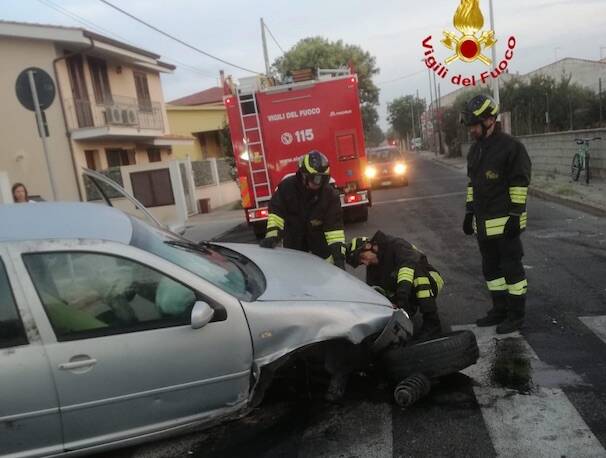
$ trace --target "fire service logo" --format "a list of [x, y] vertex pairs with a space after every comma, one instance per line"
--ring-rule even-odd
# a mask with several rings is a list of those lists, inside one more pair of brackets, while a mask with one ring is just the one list
[[461, 74], [451, 76], [450, 80], [454, 85], [475, 86], [481, 83], [485, 83], [491, 78], [496, 79], [506, 71], [513, 56], [516, 45], [516, 39], [511, 35], [507, 41], [507, 49], [502, 60], [498, 64], [494, 64], [490, 58], [483, 53], [493, 48], [497, 41], [494, 30], [483, 30], [484, 24], [484, 17], [480, 8], [479, 0], [460, 0], [460, 4], [455, 13], [453, 21], [454, 27], [458, 30], [458, 34], [450, 31], [444, 31], [441, 42], [445, 48], [451, 51], [451, 55], [442, 63], [436, 59], [431, 35], [424, 39], [422, 43], [424, 49], [425, 65], [443, 79], [447, 79], [450, 68], [446, 67], [456, 61], [467, 63], [479, 61], [488, 66], [493, 66], [492, 70], [482, 72], [479, 76], [473, 75], [468, 76]]

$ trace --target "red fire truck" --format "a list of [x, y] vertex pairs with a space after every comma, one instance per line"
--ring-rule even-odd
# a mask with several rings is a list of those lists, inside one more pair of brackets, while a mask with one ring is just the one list
[[243, 205], [248, 223], [252, 224], [258, 236], [264, 234], [268, 212], [269, 200], [281, 180], [296, 172], [299, 158], [310, 150], [318, 150], [324, 153], [330, 161], [331, 181], [340, 191], [345, 220], [366, 220], [371, 200], [369, 188], [365, 174], [366, 164], [364, 139], [359, 97], [357, 76], [348, 70], [319, 70], [316, 76], [311, 79], [284, 84], [270, 84], [269, 80], [258, 77], [240, 79], [237, 86], [228, 78], [224, 85], [224, 103], [227, 111]]

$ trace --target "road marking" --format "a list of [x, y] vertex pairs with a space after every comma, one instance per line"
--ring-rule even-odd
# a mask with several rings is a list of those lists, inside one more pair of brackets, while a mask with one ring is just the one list
[[[606, 457], [606, 452], [561, 388], [555, 385], [574, 384], [582, 384], [582, 380], [574, 373], [553, 368], [540, 361], [537, 355], [518, 332], [499, 337], [494, 334], [494, 328], [481, 328], [472, 325], [452, 327], [456, 330], [469, 329], [476, 334], [480, 351], [480, 358], [476, 364], [463, 372], [481, 384], [473, 388], [495, 450], [499, 456], [514, 457], [542, 457], [565, 456]], [[526, 395], [514, 389], [498, 386], [496, 361], [498, 347], [507, 344], [515, 344], [527, 362], [530, 381], [533, 385]], [[515, 370], [517, 356], [513, 355], [508, 359], [504, 359], [505, 370]], [[554, 386], [549, 386], [550, 379]]]
[[456, 196], [466, 195], [468, 193], [466, 192], [454, 192], [434, 195], [428, 196], [416, 197], [404, 198], [375, 202], [373, 202], [373, 206], [377, 206], [384, 205], [399, 203], [413, 201], [418, 201], [422, 200], [435, 199], [447, 197]]
[[301, 447], [298, 454], [298, 458], [329, 458], [346, 457], [393, 458], [393, 450], [392, 406], [386, 403], [376, 404], [365, 402], [362, 402], [342, 407], [336, 406], [328, 411], [328, 417], [309, 427], [302, 436]]
[[606, 343], [606, 316], [590, 316], [586, 317], [579, 317], [579, 320], [585, 324], [589, 329], [605, 343]]

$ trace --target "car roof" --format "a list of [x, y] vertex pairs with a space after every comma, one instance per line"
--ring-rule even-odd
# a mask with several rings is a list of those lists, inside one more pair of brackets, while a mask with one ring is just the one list
[[90, 239], [110, 241], [127, 244], [131, 241], [133, 225], [129, 217], [121, 211], [106, 205], [82, 203], [29, 203], [27, 204], [12, 204], [0, 205], [0, 242], [58, 239]]

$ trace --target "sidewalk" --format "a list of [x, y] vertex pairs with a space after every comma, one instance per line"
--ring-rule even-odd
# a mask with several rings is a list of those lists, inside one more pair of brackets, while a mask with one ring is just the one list
[[236, 209], [221, 209], [205, 214], [201, 214], [195, 215], [188, 220], [185, 226], [185, 232], [183, 235], [187, 238], [194, 241], [211, 240], [216, 238], [237, 226], [246, 222], [245, 214], [241, 207]]
[[[588, 186], [583, 182], [573, 182], [570, 177], [552, 174], [533, 175], [529, 193], [545, 200], [558, 203], [598, 216], [606, 216], [606, 181], [598, 179], [593, 179]], [[465, 158], [449, 158], [442, 156], [436, 156], [434, 152], [422, 151], [417, 153], [411, 152], [411, 156], [416, 156], [448, 166], [462, 173], [466, 173], [467, 162]]]

